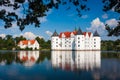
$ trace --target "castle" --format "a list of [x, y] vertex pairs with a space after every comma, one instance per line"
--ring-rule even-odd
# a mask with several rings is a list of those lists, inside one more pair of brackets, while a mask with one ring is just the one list
[[72, 32], [61, 32], [59, 35], [56, 31], [55, 29], [55, 31], [51, 37], [51, 49], [54, 50], [100, 50], [101, 39], [97, 31], [94, 32], [94, 34], [90, 32], [81, 32], [83, 31], [79, 28], [76, 32], [76, 30]]

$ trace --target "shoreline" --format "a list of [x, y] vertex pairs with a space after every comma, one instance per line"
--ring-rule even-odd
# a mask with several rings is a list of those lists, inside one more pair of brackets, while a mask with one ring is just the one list
[[56, 50], [46, 49], [42, 49], [40, 50], [0, 50], [0, 52], [12, 52], [25, 51], [100, 51], [104, 53], [111, 52], [109, 53], [116, 52], [120, 52], [120, 49], [119, 51], [111, 50], [106, 51], [108, 50]]

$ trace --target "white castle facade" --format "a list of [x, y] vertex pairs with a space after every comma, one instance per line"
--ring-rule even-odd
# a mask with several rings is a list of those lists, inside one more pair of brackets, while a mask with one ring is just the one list
[[82, 32], [80, 28], [79, 27], [78, 31], [68, 32], [62, 32], [59, 34], [55, 31], [52, 36], [51, 39], [51, 49], [54, 50], [100, 50], [101, 39], [97, 31], [94, 32], [94, 34], [90, 32]]

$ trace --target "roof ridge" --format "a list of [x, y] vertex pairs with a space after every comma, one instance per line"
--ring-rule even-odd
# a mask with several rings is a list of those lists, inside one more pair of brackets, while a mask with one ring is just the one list
[[93, 35], [94, 36], [98, 37], [97, 36], [99, 37], [100, 36], [97, 31], [98, 30], [96, 30]]

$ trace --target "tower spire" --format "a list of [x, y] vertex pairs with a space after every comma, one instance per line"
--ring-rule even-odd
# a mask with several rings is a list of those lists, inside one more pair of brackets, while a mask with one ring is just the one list
[[77, 35], [82, 35], [82, 31], [80, 27], [79, 28], [77, 32]]
[[74, 31], [77, 31], [77, 28], [75, 27]]
[[94, 36], [98, 36], [99, 38], [99, 35], [97, 31], [98, 30], [96, 30], [93, 35]]
[[55, 31], [57, 30], [55, 30], [52, 36], [59, 36], [57, 32]]

